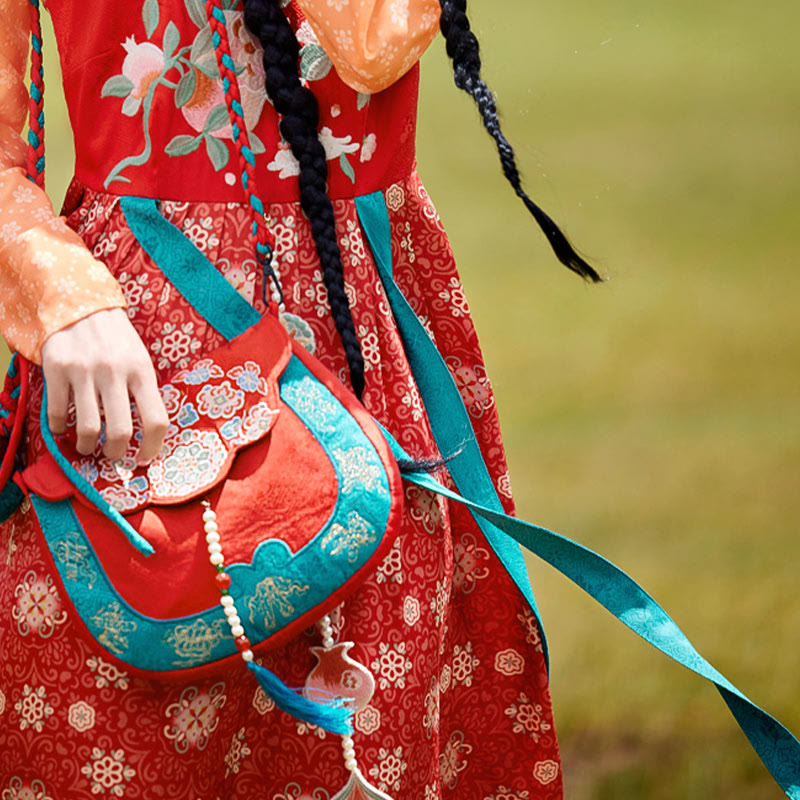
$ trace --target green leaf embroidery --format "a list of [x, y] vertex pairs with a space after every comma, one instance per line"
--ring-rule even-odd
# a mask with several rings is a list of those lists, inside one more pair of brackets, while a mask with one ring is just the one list
[[165, 58], [169, 58], [178, 46], [180, 39], [180, 34], [177, 27], [174, 22], [170, 21], [165, 30], [162, 42], [164, 54]]
[[251, 149], [254, 154], [261, 154], [266, 152], [265, 146], [258, 136], [252, 132], [248, 132], [250, 141]]
[[193, 95], [196, 87], [196, 82], [195, 71], [190, 68], [181, 78], [177, 84], [174, 96], [174, 100], [176, 108], [181, 108], [189, 102]]
[[180, 156], [187, 155], [197, 150], [202, 140], [202, 136], [177, 135], [166, 145], [165, 150], [166, 154], [170, 156]]
[[213, 41], [210, 27], [206, 26], [197, 33], [192, 43], [190, 55], [190, 61], [195, 62], [200, 60], [205, 56], [209, 54], [213, 54]]
[[141, 98], [135, 97], [129, 95], [124, 101], [122, 107], [122, 113], [127, 116], [132, 117], [138, 112], [142, 104]]
[[307, 81], [314, 81], [323, 79], [328, 75], [332, 68], [332, 63], [321, 46], [314, 44], [309, 44], [302, 48], [300, 59], [300, 72], [301, 78]]
[[185, 4], [188, 15], [197, 27], [202, 28], [207, 25], [207, 19], [202, 0], [185, 0]]
[[372, 95], [364, 93], [359, 92], [357, 98], [357, 108], [360, 112], [370, 101]]
[[142, 9], [142, 17], [147, 37], [151, 38], [158, 24], [159, 20], [159, 7], [158, 0], [145, 0]]
[[206, 148], [208, 155], [215, 170], [218, 171], [225, 167], [229, 159], [229, 152], [228, 148], [224, 142], [210, 135], [206, 135], [205, 140]]
[[346, 153], [341, 153], [339, 161], [341, 168], [347, 177], [355, 184], [355, 174], [353, 168], [348, 159]]
[[134, 88], [134, 84], [126, 77], [122, 74], [113, 76], [106, 81], [101, 90], [101, 97], [107, 97], [111, 96], [118, 97], [127, 97]]
[[209, 114], [204, 127], [204, 132], [208, 133], [216, 131], [225, 125], [229, 120], [228, 111], [226, 105], [221, 104], [214, 107]]

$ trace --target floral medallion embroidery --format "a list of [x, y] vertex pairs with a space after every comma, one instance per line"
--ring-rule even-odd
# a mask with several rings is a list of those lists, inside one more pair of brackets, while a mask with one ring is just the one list
[[524, 657], [512, 648], [496, 652], [494, 666], [496, 671], [507, 676], [521, 675], [524, 671], [525, 663]]
[[46, 791], [45, 785], [41, 780], [37, 779], [32, 780], [29, 784], [23, 782], [20, 777], [15, 776], [11, 778], [7, 788], [3, 790], [0, 800], [54, 800]]
[[419, 620], [421, 615], [420, 604], [418, 599], [410, 595], [405, 597], [403, 607], [403, 618], [405, 622], [409, 627], [413, 627]]
[[374, 707], [369, 705], [357, 712], [354, 718], [354, 728], [365, 735], [370, 735], [377, 731], [380, 727], [381, 721], [380, 711]]
[[294, 598], [302, 596], [311, 589], [309, 585], [281, 576], [268, 576], [257, 584], [252, 598], [248, 601], [249, 617], [251, 623], [261, 626], [266, 630], [272, 630], [278, 625], [278, 615], [284, 618], [289, 618], [295, 613]]
[[184, 753], [191, 749], [205, 750], [211, 735], [216, 729], [219, 723], [218, 712], [226, 703], [225, 686], [224, 682], [218, 682], [205, 692], [193, 686], [184, 688], [177, 702], [169, 705], [165, 712], [169, 722], [164, 729], [164, 735], [173, 741], [177, 753]]
[[386, 495], [386, 490], [382, 482], [383, 471], [379, 461], [364, 447], [358, 446], [347, 450], [335, 449], [333, 453], [338, 465], [337, 472], [342, 483], [341, 491], [345, 494], [351, 493], [355, 489], [359, 488], [365, 491]]
[[94, 727], [96, 716], [95, 709], [85, 701], [77, 701], [69, 706], [67, 714], [68, 724], [81, 734], [90, 730]]
[[369, 775], [378, 782], [378, 788], [383, 791], [399, 791], [403, 774], [408, 766], [403, 757], [403, 747], [399, 746], [390, 750], [386, 748], [379, 748], [378, 755], [378, 762], [370, 768]]
[[544, 786], [555, 781], [559, 774], [560, 769], [558, 762], [551, 760], [544, 760], [536, 763], [533, 771], [533, 775], [536, 780]]
[[19, 727], [22, 731], [29, 729], [39, 733], [43, 730], [46, 721], [52, 715], [54, 710], [47, 700], [47, 693], [44, 686], [32, 687], [24, 683], [21, 697], [15, 704], [14, 708], [19, 716]]
[[17, 586], [15, 593], [17, 599], [16, 604], [12, 609], [12, 618], [17, 622], [17, 629], [23, 637], [31, 633], [37, 634], [43, 639], [50, 638], [57, 626], [62, 625], [67, 621], [67, 612], [63, 608], [58, 592], [50, 575], [39, 578], [35, 570], [29, 570], [25, 575], [21, 584]]
[[455, 645], [453, 653], [453, 681], [454, 685], [459, 684], [466, 686], [471, 686], [475, 669], [480, 663], [478, 658], [473, 655], [473, 648], [471, 642], [467, 642], [463, 647]]
[[541, 735], [551, 729], [551, 725], [543, 715], [543, 707], [539, 704], [531, 701], [525, 693], [520, 693], [515, 702], [505, 709], [505, 714], [514, 720], [513, 731], [520, 734], [527, 735], [537, 743]]
[[406, 642], [401, 642], [391, 645], [382, 641], [379, 645], [379, 657], [372, 662], [371, 667], [379, 676], [379, 683], [381, 690], [391, 687], [404, 688], [406, 684], [405, 679], [412, 667], [412, 663], [406, 654]]
[[124, 797], [126, 786], [136, 775], [136, 770], [125, 762], [125, 752], [121, 749], [113, 750], [107, 753], [105, 750], [94, 747], [89, 761], [81, 768], [81, 772], [90, 781], [92, 794], [105, 794], [107, 793], [116, 797]]

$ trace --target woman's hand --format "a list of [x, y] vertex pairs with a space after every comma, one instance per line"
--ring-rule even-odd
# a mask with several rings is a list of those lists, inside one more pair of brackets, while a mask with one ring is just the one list
[[143, 435], [137, 457], [139, 463], [149, 461], [160, 452], [168, 425], [168, 417], [157, 383], [155, 370], [145, 346], [123, 309], [116, 308], [97, 312], [49, 336], [42, 349], [42, 366], [47, 386], [49, 427], [54, 434], [65, 433], [67, 413], [71, 388], [76, 413], [77, 449], [81, 454], [90, 454], [95, 448], [101, 427], [101, 402], [105, 421], [106, 441], [103, 448], [105, 456], [112, 459], [121, 458], [125, 453], [133, 433], [130, 397], [135, 401], [143, 428]]

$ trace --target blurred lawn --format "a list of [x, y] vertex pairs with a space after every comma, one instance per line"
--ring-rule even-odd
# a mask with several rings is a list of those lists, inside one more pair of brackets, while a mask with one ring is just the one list
[[[454, 89], [440, 43], [426, 56], [420, 124], [420, 171], [452, 237], [495, 388], [520, 512], [602, 551], [646, 585], [711, 661], [756, 701], [800, 733], [800, 594], [797, 590], [800, 456], [798, 425], [800, 206], [800, 75], [795, 42], [800, 16], [797, 0], [775, 0], [769, 6], [711, 0], [643, 5], [635, 1], [532, 3], [528, 0], [483, 1], [472, 12], [483, 45], [487, 76], [496, 92], [533, 195], [611, 279], [604, 287], [587, 287], [556, 264], [540, 235], [502, 181], [494, 155], [469, 102]], [[756, 800], [782, 797], [745, 742], [714, 689], [657, 655], [546, 566], [530, 564], [552, 651], [552, 683], [570, 800], [698, 800], [716, 797]], [[70, 152], [62, 101], [52, 89], [48, 98], [49, 187], [58, 204], [69, 176]], [[50, 87], [58, 86], [51, 39], [47, 48]]]

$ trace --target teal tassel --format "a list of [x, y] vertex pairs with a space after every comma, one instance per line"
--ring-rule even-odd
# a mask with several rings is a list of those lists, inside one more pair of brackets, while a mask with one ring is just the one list
[[264, 692], [275, 702], [276, 706], [296, 719], [312, 724], [332, 733], [349, 736], [353, 732], [352, 721], [353, 712], [345, 705], [346, 699], [335, 699], [327, 703], [314, 702], [288, 687], [271, 671], [251, 661], [247, 666], [255, 675]]

